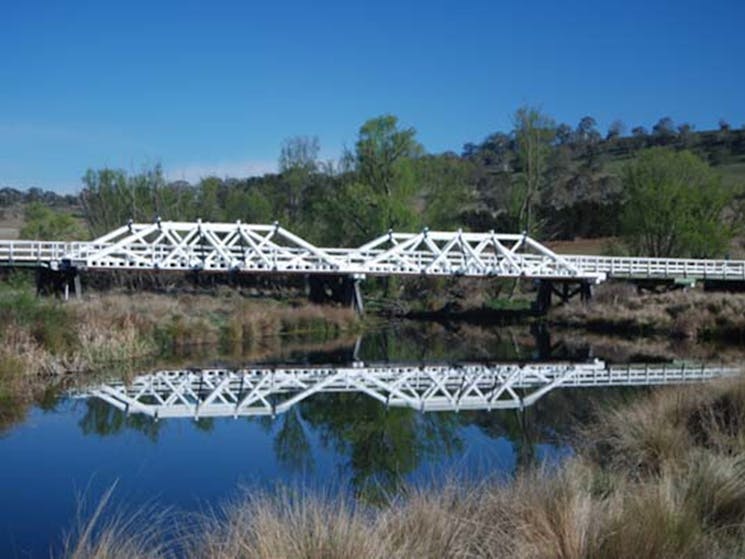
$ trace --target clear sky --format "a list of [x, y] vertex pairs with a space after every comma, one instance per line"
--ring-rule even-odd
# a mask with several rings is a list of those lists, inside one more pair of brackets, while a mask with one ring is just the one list
[[418, 131], [418, 138], [430, 152], [460, 150], [464, 142], [479, 141], [495, 130], [510, 130], [512, 112], [523, 103], [538, 106], [558, 120], [574, 124], [584, 115], [594, 115], [603, 131], [613, 119], [650, 128], [662, 116], [692, 123], [698, 130], [714, 128], [722, 116], [737, 128], [745, 123], [745, 0], [508, 1], [290, 1], [70, 1], [0, 0], [0, 185], [76, 191], [85, 168], [107, 166], [136, 170], [145, 164], [161, 161], [170, 178], [196, 179], [205, 174], [244, 176], [274, 169], [282, 139], [294, 135], [318, 135], [325, 158], [336, 158], [344, 145], [353, 145], [358, 127], [369, 117], [391, 112]]

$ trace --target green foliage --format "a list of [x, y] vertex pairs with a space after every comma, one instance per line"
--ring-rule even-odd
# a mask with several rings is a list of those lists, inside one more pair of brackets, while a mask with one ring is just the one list
[[[537, 108], [524, 106], [515, 113], [513, 131], [492, 133], [480, 144], [465, 144], [462, 154], [426, 154], [416, 139], [416, 130], [402, 126], [394, 115], [385, 115], [368, 120], [360, 127], [356, 142], [337, 165], [319, 160], [320, 147], [317, 137], [296, 136], [282, 142], [277, 172], [244, 179], [205, 177], [193, 186], [184, 181], [166, 182], [159, 164], [134, 175], [113, 169], [90, 170], [83, 179], [85, 187], [80, 197], [87, 226], [96, 237], [131, 220], [148, 222], [159, 216], [163, 219], [268, 223], [276, 221], [312, 242], [323, 245], [359, 245], [391, 230], [416, 231], [425, 226], [435, 229], [497, 230], [507, 232], [527, 231], [542, 238], [619, 237], [623, 225], [627, 241], [637, 251], [698, 255], [721, 253], [726, 239], [730, 239], [738, 212], [721, 209], [726, 188], [689, 189], [688, 208], [700, 202], [695, 226], [682, 235], [675, 233], [675, 246], [648, 251], [636, 229], [634, 210], [628, 209], [631, 219], [621, 220], [623, 204], [649, 205], [648, 191], [622, 188], [628, 174], [624, 165], [647, 146], [666, 146], [672, 149], [687, 149], [728, 166], [723, 186], [733, 188], [742, 181], [741, 162], [745, 153], [745, 131], [734, 130], [694, 133], [689, 126], [661, 119], [653, 135], [637, 127], [626, 137], [622, 122], [613, 123], [604, 141], [592, 116], [584, 116], [575, 126], [557, 123]], [[44, 236], [60, 238], [56, 227], [39, 226]], [[726, 215], [732, 217], [723, 229], [716, 220]], [[632, 196], [643, 196], [633, 203]]]
[[146, 168], [140, 173], [130, 176], [125, 171], [105, 168], [97, 171], [89, 169], [83, 177], [84, 187], [80, 196], [87, 225], [92, 235], [99, 236], [124, 224], [129, 220], [150, 222], [158, 216], [165, 218], [192, 219], [195, 199], [189, 188], [184, 188], [177, 185], [167, 185], [160, 164], [150, 168]]
[[25, 209], [25, 223], [20, 232], [20, 237], [24, 239], [45, 240], [80, 240], [83, 235], [83, 231], [75, 218], [68, 213], [54, 210], [40, 202], [32, 202]]
[[419, 191], [419, 198], [423, 205], [423, 214], [420, 220], [432, 229], [456, 229], [464, 226], [464, 213], [473, 205], [475, 192], [471, 183], [472, 164], [452, 154], [444, 154], [439, 156], [431, 155], [418, 158], [414, 162], [416, 181]]
[[725, 219], [726, 211], [733, 201], [733, 190], [723, 187], [720, 176], [700, 158], [688, 151], [676, 152], [662, 148], [653, 148], [643, 152], [625, 167], [623, 177], [625, 204], [622, 216], [622, 223], [625, 240], [634, 253], [650, 256], [669, 257], [689, 256], [698, 257], [713, 257], [723, 255], [734, 234], [734, 227]]
[[366, 241], [390, 229], [409, 230], [422, 224], [414, 208], [414, 200], [417, 190], [415, 159], [422, 155], [423, 149], [415, 140], [416, 131], [412, 128], [400, 129], [397, 118], [391, 115], [385, 115], [367, 121], [360, 129], [355, 153], [346, 155], [347, 164], [352, 170], [335, 197], [329, 201], [327, 211], [341, 226], [332, 231], [337, 240], [357, 243]]
[[69, 310], [59, 302], [35, 297], [29, 288], [19, 289], [4, 285], [0, 290], [0, 315], [4, 318], [3, 326], [0, 330], [0, 340], [15, 333], [17, 325], [27, 329], [34, 340], [54, 354], [62, 354], [74, 346], [77, 340], [76, 331], [70, 327], [72, 320]]
[[517, 155], [520, 172], [510, 197], [510, 213], [517, 216], [518, 222], [521, 229], [532, 234], [536, 232], [539, 227], [536, 221], [535, 206], [540, 202], [542, 191], [546, 183], [548, 160], [552, 143], [556, 135], [556, 127], [554, 121], [535, 107], [525, 107], [519, 108], [515, 115], [515, 127], [514, 131], [517, 147]]

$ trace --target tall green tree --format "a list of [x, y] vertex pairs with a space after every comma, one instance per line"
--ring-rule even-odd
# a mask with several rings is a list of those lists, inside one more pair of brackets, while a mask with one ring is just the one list
[[622, 217], [622, 225], [626, 243], [635, 254], [659, 257], [714, 257], [723, 255], [735, 231], [735, 224], [729, 219], [727, 210], [733, 202], [735, 192], [722, 184], [721, 178], [708, 164], [689, 151], [678, 152], [663, 148], [653, 148], [642, 152], [623, 170], [623, 181], [625, 201]]
[[98, 236], [124, 224], [130, 219], [140, 222], [152, 222], [157, 216], [167, 219], [194, 219], [196, 210], [193, 190], [187, 185], [167, 185], [161, 165], [157, 164], [151, 167], [144, 167], [141, 172], [131, 175], [122, 170], [105, 168], [97, 170], [89, 169], [83, 177], [83, 187], [80, 198], [86, 223], [92, 235]]
[[542, 191], [546, 183], [549, 156], [556, 133], [556, 126], [553, 120], [536, 108], [526, 106], [517, 110], [514, 119], [514, 132], [517, 148], [518, 164], [520, 170], [511, 199], [512, 212], [516, 214], [518, 223], [521, 229], [531, 234], [536, 233], [539, 227], [536, 217], [535, 209], [540, 201]]
[[354, 153], [346, 153], [344, 167], [349, 170], [337, 196], [329, 207], [332, 213], [329, 217], [344, 227], [335, 229], [339, 240], [355, 243], [367, 240], [390, 229], [409, 230], [421, 224], [415, 208], [415, 196], [417, 192], [416, 170], [413, 161], [423, 154], [423, 147], [415, 140], [416, 131], [412, 128], [401, 128], [395, 116], [387, 115], [366, 121], [360, 129]]
[[289, 227], [296, 228], [302, 228], [301, 223], [304, 211], [309, 209], [312, 201], [307, 199], [309, 193], [312, 189], [319, 167], [319, 161], [320, 144], [317, 137], [297, 136], [285, 140], [281, 147], [279, 162], [279, 169], [281, 177], [280, 188], [277, 193], [280, 197], [275, 204], [275, 213], [281, 221], [286, 222]]
[[97, 170], [88, 169], [82, 180], [84, 187], [80, 194], [80, 198], [86, 223], [92, 236], [100, 236], [108, 231], [124, 224], [128, 219], [132, 218], [133, 198], [128, 186], [127, 173], [122, 170], [105, 168]]

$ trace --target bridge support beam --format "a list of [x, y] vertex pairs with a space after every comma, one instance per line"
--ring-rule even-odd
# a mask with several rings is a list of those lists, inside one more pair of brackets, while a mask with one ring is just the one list
[[308, 276], [308, 297], [311, 302], [320, 304], [337, 303], [347, 307], [352, 307], [360, 314], [364, 314], [364, 303], [360, 287], [362, 278], [355, 275], [329, 275], [317, 276]]
[[562, 304], [566, 303], [576, 296], [580, 297], [582, 301], [589, 301], [592, 296], [592, 283], [585, 281], [581, 281], [576, 283], [565, 281], [560, 282], [557, 287], [556, 282], [542, 279], [538, 281], [536, 301], [534, 302], [533, 309], [537, 314], [545, 314], [551, 306], [553, 296], [557, 296]]
[[37, 296], [50, 295], [63, 298], [64, 300], [68, 300], [72, 297], [79, 298], [82, 296], [82, 284], [79, 271], [74, 267], [69, 266], [59, 270], [55, 270], [45, 267], [36, 268], [36, 288]]

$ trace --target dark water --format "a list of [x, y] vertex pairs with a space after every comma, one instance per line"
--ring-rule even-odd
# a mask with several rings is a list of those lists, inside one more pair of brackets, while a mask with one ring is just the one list
[[[487, 475], [507, 476], [519, 468], [546, 461], [555, 461], [572, 452], [568, 437], [572, 426], [587, 419], [593, 400], [604, 397], [608, 390], [564, 389], [551, 392], [529, 407], [522, 409], [425, 412], [405, 407], [388, 407], [363, 392], [317, 393], [278, 415], [230, 418], [154, 418], [138, 413], [127, 414], [98, 398], [85, 396], [85, 386], [73, 393], [63, 393], [54, 403], [30, 409], [26, 416], [0, 434], [0, 557], [49, 556], [50, 549], [58, 549], [63, 531], [72, 527], [78, 497], [94, 502], [115, 482], [114, 501], [132, 507], [147, 504], [172, 507], [180, 511], [201, 511], [236, 496], [239, 487], [270, 488], [277, 483], [355, 492], [363, 498], [373, 499], [382, 492], [394, 491], [403, 482], [435, 483], [449, 474], [478, 478]], [[298, 366], [322, 363], [339, 365], [364, 361], [428, 364], [449, 361], [509, 361], [532, 362], [566, 360], [587, 361], [593, 352], [588, 346], [567, 345], [546, 339], [546, 333], [527, 330], [499, 331], [416, 327], [388, 329], [333, 348], [287, 350], [261, 360], [272, 365], [289, 362]], [[91, 385], [105, 381], [91, 378]]]

